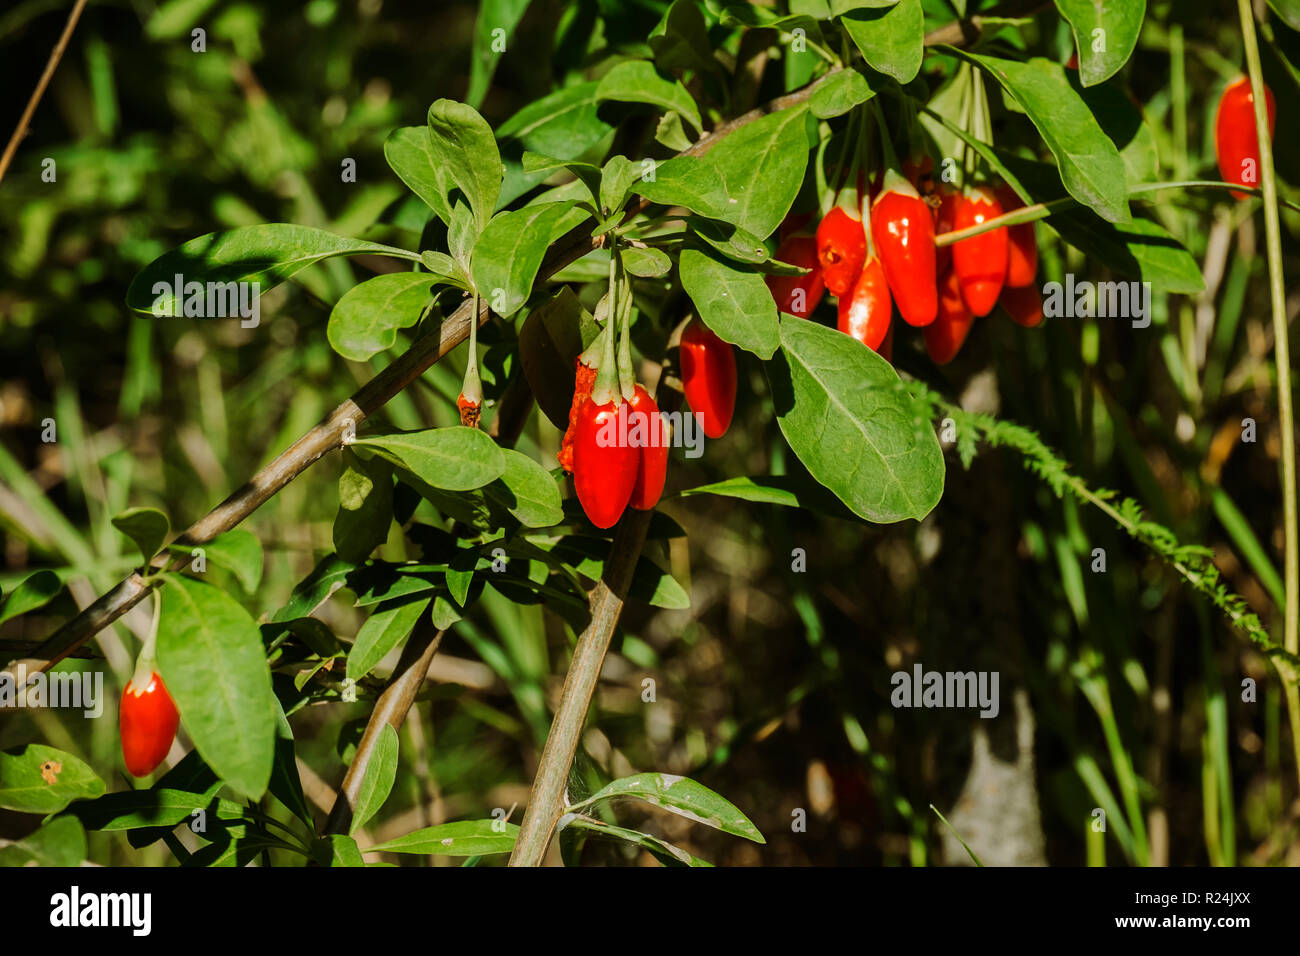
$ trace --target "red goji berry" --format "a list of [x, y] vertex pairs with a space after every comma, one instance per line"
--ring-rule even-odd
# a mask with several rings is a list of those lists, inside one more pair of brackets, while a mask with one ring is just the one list
[[733, 347], [721, 339], [698, 319], [693, 319], [682, 333], [680, 343], [680, 362], [684, 394], [692, 412], [697, 415], [705, 435], [710, 438], [719, 438], [727, 431], [733, 415], [736, 395], [737, 375]]
[[[1218, 167], [1224, 181], [1253, 187], [1259, 185], [1260, 147], [1255, 120], [1253, 91], [1248, 78], [1243, 76], [1230, 83], [1224, 91], [1217, 107], [1215, 123], [1215, 144]], [[1269, 138], [1273, 136], [1275, 121], [1275, 103], [1271, 90], [1265, 85], [1265, 105]], [[1233, 190], [1232, 195], [1238, 199], [1245, 199], [1249, 194]]]
[[573, 474], [573, 445], [578, 414], [584, 401], [590, 396], [596, 380], [597, 369], [582, 362], [581, 355], [575, 362], [575, 387], [569, 415], [568, 425], [562, 440], [561, 448], [557, 455], [557, 461], [565, 473]]
[[1037, 286], [1031, 285], [1019, 288], [1008, 287], [1003, 291], [1000, 301], [1004, 309], [1013, 320], [1024, 327], [1035, 327], [1043, 321], [1043, 309], [1041, 291]]
[[[1018, 288], [1032, 284], [1036, 276], [1038, 258], [1034, 223], [1028, 222], [1008, 227], [1008, 252], [1005, 286]], [[1022, 208], [1024, 204], [1012, 188], [1004, 184], [995, 191], [1004, 213]]]
[[661, 417], [657, 404], [642, 385], [638, 384], [630, 402], [628, 431], [630, 436], [634, 436], [640, 455], [635, 485], [629, 503], [632, 508], [639, 510], [651, 510], [656, 506], [662, 494], [665, 482], [669, 453], [667, 429]]
[[964, 343], [975, 317], [963, 297], [958, 277], [954, 268], [943, 275], [940, 282], [938, 315], [934, 323], [922, 330], [927, 351], [933, 361], [937, 364], [946, 364], [954, 358]]
[[865, 229], [860, 217], [860, 208], [856, 202], [852, 204], [858, 208], [851, 209], [842, 204], [834, 207], [822, 220], [817, 229], [816, 235], [818, 260], [822, 269], [821, 275], [826, 289], [836, 296], [842, 296], [852, 288], [862, 268], [866, 255], [866, 238]]
[[588, 518], [599, 528], [608, 528], [617, 523], [629, 503], [637, 478], [640, 456], [639, 450], [626, 442], [626, 418], [620, 435], [620, 415], [626, 416], [626, 410], [619, 411], [624, 404], [620, 397], [599, 406], [589, 395], [584, 400], [578, 412], [573, 443], [574, 482], [578, 498]]
[[780, 311], [802, 318], [807, 318], [815, 309], [824, 294], [824, 285], [821, 266], [818, 260], [816, 238], [805, 235], [791, 235], [782, 240], [775, 255], [776, 259], [799, 267], [810, 269], [808, 273], [796, 276], [766, 275], [766, 282]]
[[871, 206], [870, 223], [874, 247], [879, 257], [892, 295], [904, 320], [914, 326], [924, 326], [934, 321], [938, 307], [935, 274], [934, 218], [929, 207], [911, 184], [894, 170], [888, 170], [882, 184], [882, 190]]
[[[994, 307], [1005, 282], [1008, 258], [1008, 236], [1006, 227], [1000, 227], [953, 244], [952, 264], [965, 302], [975, 316], [985, 316]], [[993, 192], [985, 186], [965, 192], [958, 202], [954, 214], [954, 229], [960, 230], [976, 226], [1002, 215], [1002, 208]]]
[[838, 327], [840, 331], [851, 336], [875, 351], [879, 351], [884, 340], [890, 329], [892, 308], [892, 303], [883, 268], [878, 257], [873, 254], [864, 264], [850, 294], [840, 298], [838, 305]]
[[146, 688], [136, 691], [133, 680], [128, 682], [124, 690], [119, 711], [119, 726], [124, 762], [128, 772], [137, 777], [147, 776], [155, 770], [166, 756], [173, 742], [179, 722], [179, 713], [159, 674], [153, 670]]

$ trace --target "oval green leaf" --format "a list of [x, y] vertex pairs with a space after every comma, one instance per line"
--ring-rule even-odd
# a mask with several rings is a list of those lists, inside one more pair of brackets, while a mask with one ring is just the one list
[[146, 565], [157, 553], [170, 532], [170, 521], [163, 512], [155, 508], [142, 507], [129, 509], [118, 514], [111, 519], [112, 525], [132, 540], [140, 551]]
[[854, 513], [876, 524], [923, 518], [937, 503], [943, 491], [944, 463], [939, 443], [923, 406], [912, 398], [890, 363], [854, 339], [828, 327], [799, 319], [781, 322], [782, 347], [767, 367], [780, 427], [788, 443], [815, 479], [837, 495]]
[[510, 852], [513, 848], [519, 831], [519, 826], [500, 820], [485, 819], [470, 821], [457, 821], [415, 831], [393, 840], [367, 848], [366, 853], [379, 851], [428, 855], [475, 856]]
[[767, 843], [759, 830], [738, 808], [717, 793], [687, 777], [662, 773], [642, 773], [615, 780], [581, 803], [585, 806], [599, 801], [620, 797], [633, 797], [705, 825], [762, 844]]
[[482, 487], [502, 476], [505, 468], [504, 457], [499, 446], [481, 430], [461, 426], [454, 426], [390, 435], [357, 437], [355, 444], [375, 449], [378, 454], [411, 472], [432, 487], [450, 491], [464, 491]]
[[398, 330], [414, 326], [431, 300], [431, 289], [439, 278], [428, 273], [401, 272], [377, 276], [354, 287], [341, 297], [331, 311], [327, 327], [327, 338], [334, 351], [345, 358], [361, 362], [368, 361], [373, 355], [393, 347], [396, 342]]
[[[231, 301], [238, 303], [238, 288], [229, 283], [258, 283], [258, 294], [263, 294], [308, 266], [332, 257], [363, 254], [389, 255], [407, 259], [418, 259], [413, 253], [390, 246], [339, 236], [317, 228], [272, 222], [200, 236], [164, 254], [139, 272], [128, 287], [126, 302], [132, 310], [157, 316], [195, 315], [185, 304], [192, 304], [193, 290], [183, 287], [193, 283], [203, 283], [201, 315], [238, 314]], [[183, 284], [180, 301], [176, 297], [177, 275]]]
[[475, 288], [488, 302], [492, 310], [503, 317], [513, 315], [527, 300], [543, 258], [550, 244], [564, 231], [575, 224], [569, 216], [574, 207], [572, 201], [540, 204], [498, 214], [485, 229], [474, 246], [471, 269]]
[[701, 318], [708, 327], [724, 340], [766, 359], [771, 357], [780, 343], [780, 330], [777, 311], [772, 295], [760, 274], [734, 268], [728, 263], [696, 249], [685, 249], [679, 256], [679, 273], [683, 287], [694, 303]]
[[1125, 0], [1121, 2], [1103, 2], [1099, 0], [1055, 0], [1055, 4], [1061, 15], [1070, 25], [1078, 55], [1078, 73], [1084, 87], [1100, 84], [1115, 74], [1127, 61], [1135, 48], [1145, 14], [1146, 0]]
[[[105, 784], [85, 762], [70, 754], [45, 745], [30, 744], [20, 751], [0, 752], [0, 808], [30, 813], [48, 814], [63, 810], [71, 801], [96, 798], [105, 792]], [[13, 692], [13, 680], [7, 675], [0, 675], [0, 695]]]
[[920, 0], [903, 0], [892, 6], [876, 6], [848, 11], [840, 17], [841, 23], [870, 66], [904, 84], [911, 82], [919, 72], [924, 52], [924, 17]]
[[207, 583], [169, 573], [162, 591], [162, 615], [157, 646], [158, 667], [174, 700], [184, 725], [197, 750], [214, 772], [242, 796], [258, 800], [266, 790], [273, 764], [278, 707], [272, 691], [271, 677], [258, 627], [246, 610], [225, 592]]
[[362, 625], [347, 658], [347, 676], [355, 680], [365, 675], [374, 667], [394, 648], [408, 637], [421, 616], [433, 599], [429, 597], [399, 602], [388, 602], [380, 605]]
[[399, 745], [397, 734], [390, 723], [383, 723], [378, 739], [362, 778], [348, 835], [354, 836], [359, 829], [375, 815], [390, 795], [396, 777]]

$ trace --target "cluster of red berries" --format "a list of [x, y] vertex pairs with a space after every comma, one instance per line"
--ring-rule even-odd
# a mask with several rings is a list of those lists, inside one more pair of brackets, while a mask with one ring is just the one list
[[975, 317], [987, 315], [999, 300], [1013, 320], [1030, 327], [1042, 321], [1041, 296], [1034, 283], [1038, 260], [1033, 223], [1000, 227], [958, 242], [950, 248], [935, 246], [935, 235], [980, 225], [1022, 205], [1015, 193], [1005, 186], [996, 191], [984, 186], [959, 191], [934, 180], [929, 156], [878, 176], [869, 192], [863, 181], [841, 190], [836, 204], [809, 234], [809, 216], [790, 216], [783, 227], [776, 259], [810, 270], [800, 276], [769, 276], [768, 285], [780, 310], [798, 317], [809, 318], [827, 290], [838, 299], [838, 329], [891, 360], [893, 306], [907, 325], [923, 328], [926, 347], [932, 359], [941, 365], [951, 360], [963, 344]]

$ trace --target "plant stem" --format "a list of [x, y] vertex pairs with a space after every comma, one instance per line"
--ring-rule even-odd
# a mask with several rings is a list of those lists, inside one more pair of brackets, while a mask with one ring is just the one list
[[[1297, 537], [1297, 506], [1294, 414], [1290, 374], [1291, 368], [1276, 180], [1271, 142], [1267, 123], [1265, 91], [1253, 13], [1249, 0], [1237, 0], [1253, 97], [1259, 150], [1259, 171], [1261, 178], [1275, 344], [1274, 355], [1278, 389], [1285, 552], [1284, 582], [1285, 590], [1284, 633], [1283, 647], [1293, 655], [1300, 649], [1300, 547]], [[1300, 689], [1288, 682], [1284, 687], [1288, 706], [1297, 777], [1300, 781]]]
[[0, 180], [2, 180], [16, 152], [17, 148], [27, 131], [36, 109], [65, 51], [87, 1], [77, 0], [63, 31], [51, 52], [45, 68], [3, 153], [0, 157]]

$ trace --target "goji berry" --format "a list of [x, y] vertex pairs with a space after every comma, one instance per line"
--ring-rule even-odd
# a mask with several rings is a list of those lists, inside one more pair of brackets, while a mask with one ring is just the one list
[[152, 671], [147, 685], [138, 691], [130, 680], [124, 689], [119, 712], [119, 726], [124, 762], [128, 772], [137, 777], [147, 776], [155, 770], [166, 756], [175, 737], [179, 722], [179, 714], [171, 697], [157, 671]]
[[892, 303], [883, 268], [878, 257], [873, 254], [864, 264], [850, 294], [840, 298], [838, 305], [838, 327], [840, 331], [851, 336], [877, 352], [890, 329]]
[[[1259, 185], [1260, 148], [1255, 121], [1253, 91], [1248, 78], [1243, 76], [1235, 80], [1226, 87], [1218, 104], [1215, 122], [1215, 144], [1218, 167], [1224, 181], [1253, 187]], [[1275, 103], [1271, 89], [1264, 87], [1268, 135], [1272, 138], [1275, 122]], [[1249, 194], [1233, 190], [1232, 195], [1239, 199], [1246, 198]]]
[[736, 395], [737, 376], [733, 347], [721, 339], [697, 318], [692, 320], [682, 333], [680, 343], [680, 361], [684, 394], [691, 409], [697, 416], [705, 435], [710, 438], [719, 438], [727, 431], [733, 415]]
[[805, 235], [791, 235], [782, 240], [775, 255], [776, 259], [799, 267], [810, 269], [808, 273], [796, 276], [766, 275], [766, 282], [780, 311], [802, 318], [807, 318], [815, 309], [824, 294], [824, 285], [820, 263], [818, 259], [816, 238]]
[[934, 217], [930, 209], [911, 184], [894, 170], [888, 170], [882, 184], [882, 190], [871, 206], [870, 223], [874, 247], [879, 257], [892, 295], [904, 320], [915, 326], [924, 326], [934, 321], [938, 307], [935, 273]]
[[[975, 316], [986, 316], [995, 305], [1005, 282], [1008, 258], [1008, 236], [1006, 227], [999, 227], [954, 244], [952, 260], [954, 273], [959, 281], [962, 295], [967, 305]], [[985, 186], [966, 191], [957, 203], [954, 215], [954, 230], [960, 230], [976, 226], [1002, 215], [1003, 209], [992, 191]]]

